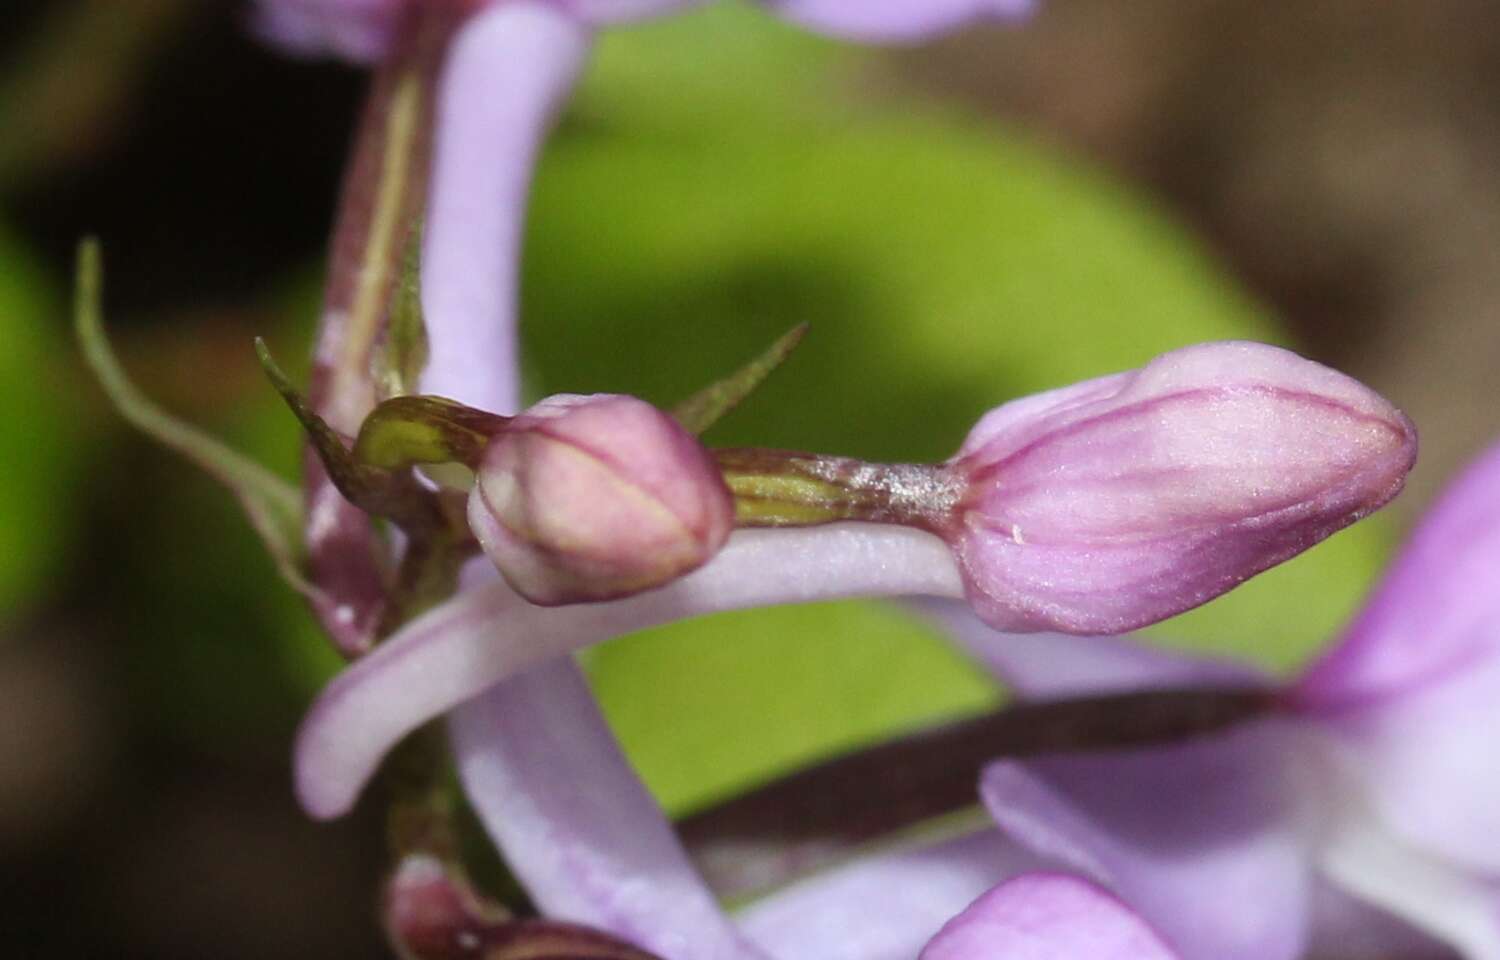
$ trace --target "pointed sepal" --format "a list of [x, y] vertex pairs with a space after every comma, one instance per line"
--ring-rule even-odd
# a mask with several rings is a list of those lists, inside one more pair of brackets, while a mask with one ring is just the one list
[[711, 384], [691, 396], [672, 409], [673, 416], [691, 433], [701, 434], [737, 406], [758, 388], [771, 373], [784, 363], [806, 334], [809, 325], [805, 323], [793, 328], [779, 338], [761, 354], [729, 376]]

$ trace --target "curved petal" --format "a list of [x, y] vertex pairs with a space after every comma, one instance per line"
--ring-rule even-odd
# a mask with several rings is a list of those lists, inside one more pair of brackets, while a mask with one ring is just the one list
[[613, 602], [545, 608], [528, 605], [500, 583], [467, 592], [413, 621], [330, 683], [303, 722], [296, 741], [294, 766], [298, 794], [305, 809], [315, 817], [336, 817], [347, 810], [386, 752], [412, 729], [505, 679], [552, 658], [636, 629], [722, 610], [853, 597], [916, 594], [958, 596], [962, 589], [953, 560], [941, 540], [920, 531], [867, 524], [839, 524], [800, 530], [740, 531], [709, 565], [658, 590]]
[[1450, 948], [1375, 905], [1352, 895], [1321, 878], [1314, 884], [1311, 927], [1307, 955], [1322, 960], [1390, 960], [1393, 956], [1405, 960], [1452, 960], [1454, 954]]
[[1345, 711], [1321, 717], [1320, 727], [1331, 734], [1341, 763], [1359, 779], [1363, 796], [1389, 828], [1407, 840], [1474, 870], [1500, 878], [1500, 752], [1495, 748], [1500, 739], [1500, 657], [1478, 668], [1367, 709]]
[[1376, 905], [1450, 945], [1466, 960], [1500, 960], [1500, 887], [1494, 880], [1484, 881], [1391, 835], [1381, 824], [1357, 808], [1339, 821], [1321, 851], [1320, 865], [1332, 881], [1355, 895]]
[[949, 922], [920, 955], [919, 960], [1069, 960], [1084, 957], [1094, 960], [1176, 960], [1177, 955], [1165, 946], [1152, 929], [1124, 904], [1099, 887], [1074, 876], [1040, 873], [1017, 877], [990, 891]]
[[430, 363], [422, 382], [424, 392], [445, 396], [482, 409], [508, 413], [520, 405], [516, 345], [516, 293], [523, 223], [530, 181], [539, 148], [583, 64], [590, 43], [590, 31], [559, 4], [520, 0], [489, 5], [465, 24], [453, 42], [441, 82], [422, 270], [422, 298], [429, 342]]
[[458, 708], [449, 720], [460, 776], [476, 812], [543, 915], [597, 927], [662, 956], [711, 960], [751, 960], [764, 956], [738, 934], [697, 875], [666, 818], [623, 757], [582, 676], [570, 657], [558, 659], [500, 684]]
[[1270, 681], [1252, 667], [1234, 660], [1175, 652], [1130, 636], [1112, 637], [1043, 633], [1017, 634], [998, 631], [985, 624], [962, 602], [940, 599], [911, 600], [909, 606], [943, 626], [958, 645], [1016, 694], [1030, 701], [1192, 686], [1262, 686]]
[[1341, 641], [1308, 670], [1293, 693], [1309, 709], [1333, 710], [1367, 703], [1450, 677], [1479, 663], [1500, 657], [1500, 593], [1492, 587], [1500, 561], [1500, 446], [1491, 447], [1455, 481], [1427, 513], [1362, 612]]
[[853, 40], [871, 42], [916, 41], [958, 28], [968, 22], [980, 20], [1013, 20], [1025, 15], [1035, 8], [1034, 0], [763, 0], [768, 8], [779, 15], [811, 29]]
[[777, 960], [910, 960], [945, 922], [999, 881], [1038, 866], [1040, 862], [991, 828], [922, 847], [872, 855], [793, 885], [746, 908], [738, 917], [744, 931]]
[[1292, 960], [1303, 955], [1310, 877], [1305, 846], [1289, 804], [1282, 759], [1289, 733], [1278, 724], [1260, 721], [1221, 737], [1159, 750], [1059, 758], [1026, 764], [1004, 762], [991, 765], [982, 778], [981, 793], [994, 820], [1012, 839], [1039, 854], [1051, 856], [1114, 891], [1151, 923], [1186, 960]]

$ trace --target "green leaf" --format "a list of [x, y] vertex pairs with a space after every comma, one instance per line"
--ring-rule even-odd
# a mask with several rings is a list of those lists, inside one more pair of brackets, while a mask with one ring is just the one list
[[144, 434], [191, 461], [234, 493], [250, 522], [271, 555], [282, 578], [296, 590], [310, 595], [316, 592], [303, 575], [300, 561], [301, 503], [297, 489], [267, 469], [200, 430], [157, 407], [131, 383], [110, 349], [102, 318], [103, 270], [101, 249], [96, 239], [88, 238], [80, 242], [75, 275], [74, 329], [82, 354], [103, 389], [121, 415]]
[[737, 406], [760, 386], [769, 375], [782, 365], [805, 336], [809, 325], [803, 322], [785, 333], [762, 353], [731, 375], [702, 389], [674, 407], [672, 413], [686, 429], [695, 434], [701, 434]]

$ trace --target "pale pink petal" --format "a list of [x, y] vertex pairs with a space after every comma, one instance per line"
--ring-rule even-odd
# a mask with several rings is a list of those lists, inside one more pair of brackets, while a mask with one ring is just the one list
[[1291, 788], [1284, 774], [1288, 732], [1277, 724], [1263, 720], [1218, 737], [1164, 749], [1056, 758], [1024, 764], [1002, 761], [985, 770], [980, 791], [994, 820], [1011, 839], [1106, 886], [1140, 912], [1186, 960], [1292, 960], [1300, 956], [1305, 940], [1310, 879], [1305, 843], [1288, 802]]
[[1319, 727], [1330, 734], [1346, 769], [1359, 779], [1365, 796], [1388, 829], [1429, 850], [1492, 877], [1500, 877], [1500, 660], [1499, 656], [1459, 674], [1364, 709], [1347, 710], [1319, 716]]
[[1284, 350], [1260, 344], [1230, 342], [1198, 345], [1165, 354], [1135, 372], [1086, 384], [1034, 409], [1029, 420], [982, 421], [948, 469], [967, 481], [952, 538], [970, 587], [970, 602], [985, 621], [1007, 630], [1053, 630], [1091, 634], [1125, 632], [1205, 602], [1253, 575], [1300, 552], [1384, 504], [1399, 491], [1415, 456], [1415, 435], [1408, 420], [1377, 394], [1350, 378]]
[[951, 556], [942, 540], [920, 531], [867, 524], [839, 524], [810, 529], [740, 531], [707, 566], [660, 589], [618, 601], [547, 608], [528, 605], [500, 583], [468, 591], [410, 623], [330, 683], [304, 721], [296, 742], [295, 775], [299, 797], [310, 814], [327, 818], [346, 812], [384, 755], [408, 732], [495, 684], [550, 659], [630, 631], [721, 610], [862, 596], [919, 595], [958, 596], [962, 588]]
[[939, 599], [920, 599], [908, 605], [941, 625], [956, 643], [1017, 695], [1031, 701], [1196, 686], [1200, 687], [1259, 686], [1269, 682], [1260, 672], [1239, 661], [1174, 651], [1130, 636], [1116, 637], [1082, 636], [1052, 633], [1006, 633], [987, 626], [962, 602]]
[[449, 721], [461, 779], [472, 804], [509, 865], [543, 915], [603, 929], [664, 957], [697, 960], [750, 960], [765, 956], [743, 939], [721, 911], [690, 862], [666, 818], [623, 757], [576, 665], [565, 656], [502, 683], [453, 711]]
[[1500, 570], [1500, 446], [1492, 447], [1472, 464], [1425, 515], [1367, 605], [1340, 642], [1307, 671], [1294, 693], [1309, 710], [1331, 710], [1402, 694], [1415, 687], [1440, 681], [1500, 657], [1500, 591], [1493, 588]]
[[1423, 848], [1406, 843], [1355, 803], [1348, 805], [1329, 831], [1320, 839], [1319, 866], [1328, 879], [1359, 898], [1376, 905], [1450, 946], [1465, 960], [1500, 960], [1500, 888], [1493, 877], [1485, 879]]
[[520, 405], [516, 340], [517, 285], [524, 217], [536, 155], [582, 66], [590, 43], [590, 31], [558, 3], [510, 0], [488, 6], [466, 23], [454, 41], [441, 82], [422, 270], [422, 297], [429, 338], [430, 359], [422, 390], [494, 412], [512, 412]]
[[872, 42], [915, 41], [953, 30], [969, 22], [986, 20], [1007, 21], [1022, 17], [1033, 9], [1035, 0], [763, 0], [766, 6], [777, 14], [808, 28], [853, 40]]
[[1077, 877], [1060, 874], [1036, 873], [1011, 879], [983, 896], [950, 921], [922, 952], [919, 960], [1148, 960], [1176, 960], [1177, 956], [1138, 915], [1103, 889]]
[[[1314, 884], [1310, 938], [1306, 955], [1317, 960], [1390, 960], [1395, 956], [1405, 960], [1452, 960], [1455, 956], [1452, 949], [1369, 902], [1354, 897], [1331, 883], [1321, 881]], [[1500, 895], [1496, 897], [1500, 909]]]
[[943, 924], [999, 881], [1039, 866], [1041, 862], [991, 828], [926, 846], [864, 856], [845, 866], [803, 880], [747, 907], [737, 918], [748, 935], [778, 960], [911, 960]]

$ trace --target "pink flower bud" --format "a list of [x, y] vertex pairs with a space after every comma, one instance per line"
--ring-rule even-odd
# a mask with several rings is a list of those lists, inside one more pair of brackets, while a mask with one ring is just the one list
[[1157, 621], [1205, 602], [1264, 569], [1287, 559], [1379, 507], [1399, 492], [1416, 456], [1416, 435], [1407, 418], [1377, 394], [1349, 377], [1281, 349], [1254, 343], [1230, 342], [1190, 347], [1161, 356], [1143, 368], [1016, 401], [991, 412], [977, 425], [949, 466], [968, 480], [949, 535], [961, 563], [970, 602], [982, 618], [999, 629], [1115, 633]]
[[734, 502], [710, 455], [675, 419], [644, 401], [621, 395], [554, 395], [519, 415], [485, 448], [469, 503], [469, 523], [485, 551], [513, 589], [535, 604], [550, 605], [615, 598], [652, 589], [700, 566], [719, 550], [734, 526]]

